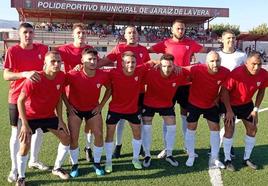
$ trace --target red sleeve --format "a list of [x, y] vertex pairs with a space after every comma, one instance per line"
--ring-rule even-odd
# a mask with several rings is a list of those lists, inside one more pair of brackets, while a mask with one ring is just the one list
[[4, 68], [7, 69], [11, 69], [11, 70], [15, 69], [14, 58], [12, 54], [12, 47], [8, 49], [5, 56], [4, 64]]
[[191, 48], [193, 53], [197, 53], [204, 47], [195, 41], [193, 41], [192, 44]]
[[143, 63], [147, 63], [146, 62], [150, 61], [150, 59], [151, 59], [149, 54], [146, 48], [145, 48], [143, 60]]
[[35, 83], [30, 80], [26, 79], [25, 78], [24, 84], [22, 88], [21, 92], [24, 92], [26, 97], [29, 97], [33, 91], [34, 89], [34, 85]]
[[165, 53], [165, 48], [166, 48], [165, 44], [165, 40], [160, 42], [159, 42], [154, 45], [151, 47], [154, 52], [157, 53]]
[[117, 56], [119, 55], [118, 47], [116, 45], [108, 54], [106, 57], [110, 60], [114, 62], [115, 61], [117, 60]]
[[265, 80], [263, 84], [262, 83], [261, 88], [265, 88], [268, 87], [268, 72], [266, 72]]
[[228, 76], [224, 82], [223, 82], [222, 86], [226, 88], [226, 89], [230, 91], [231, 90], [235, 87], [235, 80], [231, 77], [233, 76], [229, 76], [229, 78]]

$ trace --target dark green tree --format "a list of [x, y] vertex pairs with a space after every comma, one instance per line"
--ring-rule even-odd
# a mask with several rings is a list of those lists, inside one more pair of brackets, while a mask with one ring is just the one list
[[236, 34], [234, 35], [239, 35], [240, 33], [240, 26], [236, 25], [225, 24], [221, 23], [222, 24], [212, 24], [210, 27], [212, 32], [216, 33], [218, 37], [221, 37], [222, 33], [227, 30], [231, 30]]

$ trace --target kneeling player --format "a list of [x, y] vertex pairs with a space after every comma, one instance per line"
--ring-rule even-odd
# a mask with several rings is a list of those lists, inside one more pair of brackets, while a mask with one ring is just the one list
[[[64, 73], [60, 71], [61, 59], [59, 53], [55, 52], [48, 52], [45, 57], [45, 62], [44, 71], [40, 72], [39, 71], [40, 81], [36, 82], [33, 82], [27, 79], [23, 87], [20, 95], [18, 99], [18, 107], [20, 118], [22, 122], [21, 130], [19, 135], [20, 143], [20, 149], [17, 156], [18, 168], [18, 178], [17, 185], [25, 185], [25, 177], [26, 165], [28, 157], [28, 152], [30, 147], [31, 137], [37, 128], [41, 128], [45, 132], [49, 131], [56, 135], [60, 141], [58, 148], [58, 152], [54, 167], [52, 171], [53, 174], [58, 176], [63, 179], [68, 179], [69, 177], [68, 173], [60, 167], [69, 151], [69, 142], [70, 140], [69, 133], [62, 118], [62, 105], [61, 96], [64, 85]], [[56, 116], [55, 113], [55, 108], [56, 110]]]
[[190, 89], [188, 110], [189, 112], [187, 119], [188, 124], [186, 134], [186, 145], [188, 152], [189, 157], [186, 162], [186, 166], [193, 166], [195, 158], [195, 135], [199, 118], [201, 114], [207, 121], [210, 131], [210, 135], [211, 155], [209, 163], [209, 168], [224, 168], [224, 165], [219, 161], [218, 156], [220, 145], [220, 137], [219, 133], [220, 129], [219, 122], [219, 110], [215, 103], [218, 97], [219, 90], [222, 83], [226, 78], [230, 71], [224, 67], [220, 66], [221, 62], [220, 59], [219, 54], [214, 51], [212, 51], [207, 54], [206, 60], [206, 64], [203, 64], [192, 66], [189, 71], [190, 78], [192, 82]]
[[172, 153], [176, 135], [176, 130], [175, 113], [172, 100], [174, 96], [179, 85], [187, 84], [186, 78], [183, 76], [183, 72], [177, 75], [174, 71], [174, 56], [169, 54], [164, 54], [160, 60], [160, 68], [156, 70], [157, 69], [152, 69], [148, 71], [144, 79], [144, 83], [148, 86], [147, 87], [144, 98], [144, 102], [142, 112], [143, 125], [142, 128], [142, 143], [145, 153], [145, 157], [143, 163], [144, 167], [150, 167], [151, 157], [150, 150], [151, 146], [152, 130], [152, 123], [153, 117], [155, 113], [159, 113], [163, 117], [164, 123], [167, 127], [167, 132], [164, 139], [166, 146], [166, 154], [167, 152], [166, 160], [173, 166], [178, 166], [178, 162], [173, 158]]
[[[69, 92], [68, 99], [64, 93], [63, 98], [67, 108], [68, 112], [68, 125], [70, 132], [71, 139], [70, 146], [70, 153], [71, 157], [72, 169], [70, 175], [73, 177], [77, 177], [79, 173], [78, 170], [78, 162], [79, 150], [78, 143], [80, 128], [84, 118], [86, 123], [86, 128], [91, 128], [93, 132], [95, 138], [93, 151], [94, 155], [94, 164], [93, 166], [97, 175], [103, 175], [104, 171], [101, 166], [100, 163], [103, 147], [103, 126], [102, 119], [101, 110], [111, 94], [106, 92], [100, 104], [99, 101], [100, 93], [103, 85], [107, 86], [108, 78], [108, 74], [100, 70], [96, 70], [97, 64], [97, 52], [93, 49], [85, 49], [82, 53], [82, 62], [83, 66], [81, 71], [71, 71], [67, 73], [66, 78], [66, 85], [69, 85]], [[106, 90], [110, 91], [110, 88]]]

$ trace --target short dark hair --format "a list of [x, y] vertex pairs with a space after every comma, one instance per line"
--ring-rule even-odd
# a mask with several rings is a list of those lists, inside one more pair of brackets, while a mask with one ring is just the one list
[[222, 37], [227, 34], [231, 34], [235, 35], [234, 31], [233, 31], [229, 29], [227, 30], [226, 30], [222, 33]]
[[163, 60], [174, 61], [174, 56], [171, 54], [163, 54], [160, 59], [161, 62]]
[[175, 19], [172, 23], [172, 27], [175, 23], [181, 23], [185, 25], [185, 22], [184, 21], [179, 19]]
[[30, 28], [34, 29], [33, 25], [27, 22], [24, 22], [20, 24], [19, 29], [24, 28]]
[[247, 59], [252, 58], [250, 57], [255, 57], [262, 62], [262, 57], [260, 56], [262, 56], [260, 52], [256, 51], [251, 51], [248, 55]]
[[122, 55], [122, 59], [126, 56], [134, 57], [136, 60], [136, 57], [135, 53], [134, 53], [131, 51], [125, 51]]
[[72, 29], [73, 30], [77, 29], [75, 28], [80, 28], [84, 30], [85, 30], [85, 25], [82, 23], [74, 23]]
[[95, 56], [99, 55], [98, 54], [97, 50], [96, 50], [93, 48], [85, 48], [82, 52], [82, 56], [86, 54], [93, 54]]

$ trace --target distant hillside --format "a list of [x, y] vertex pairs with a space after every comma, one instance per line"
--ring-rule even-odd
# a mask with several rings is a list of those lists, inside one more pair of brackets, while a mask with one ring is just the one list
[[5, 20], [0, 19], [0, 28], [18, 28], [19, 25], [19, 21], [15, 21]]

